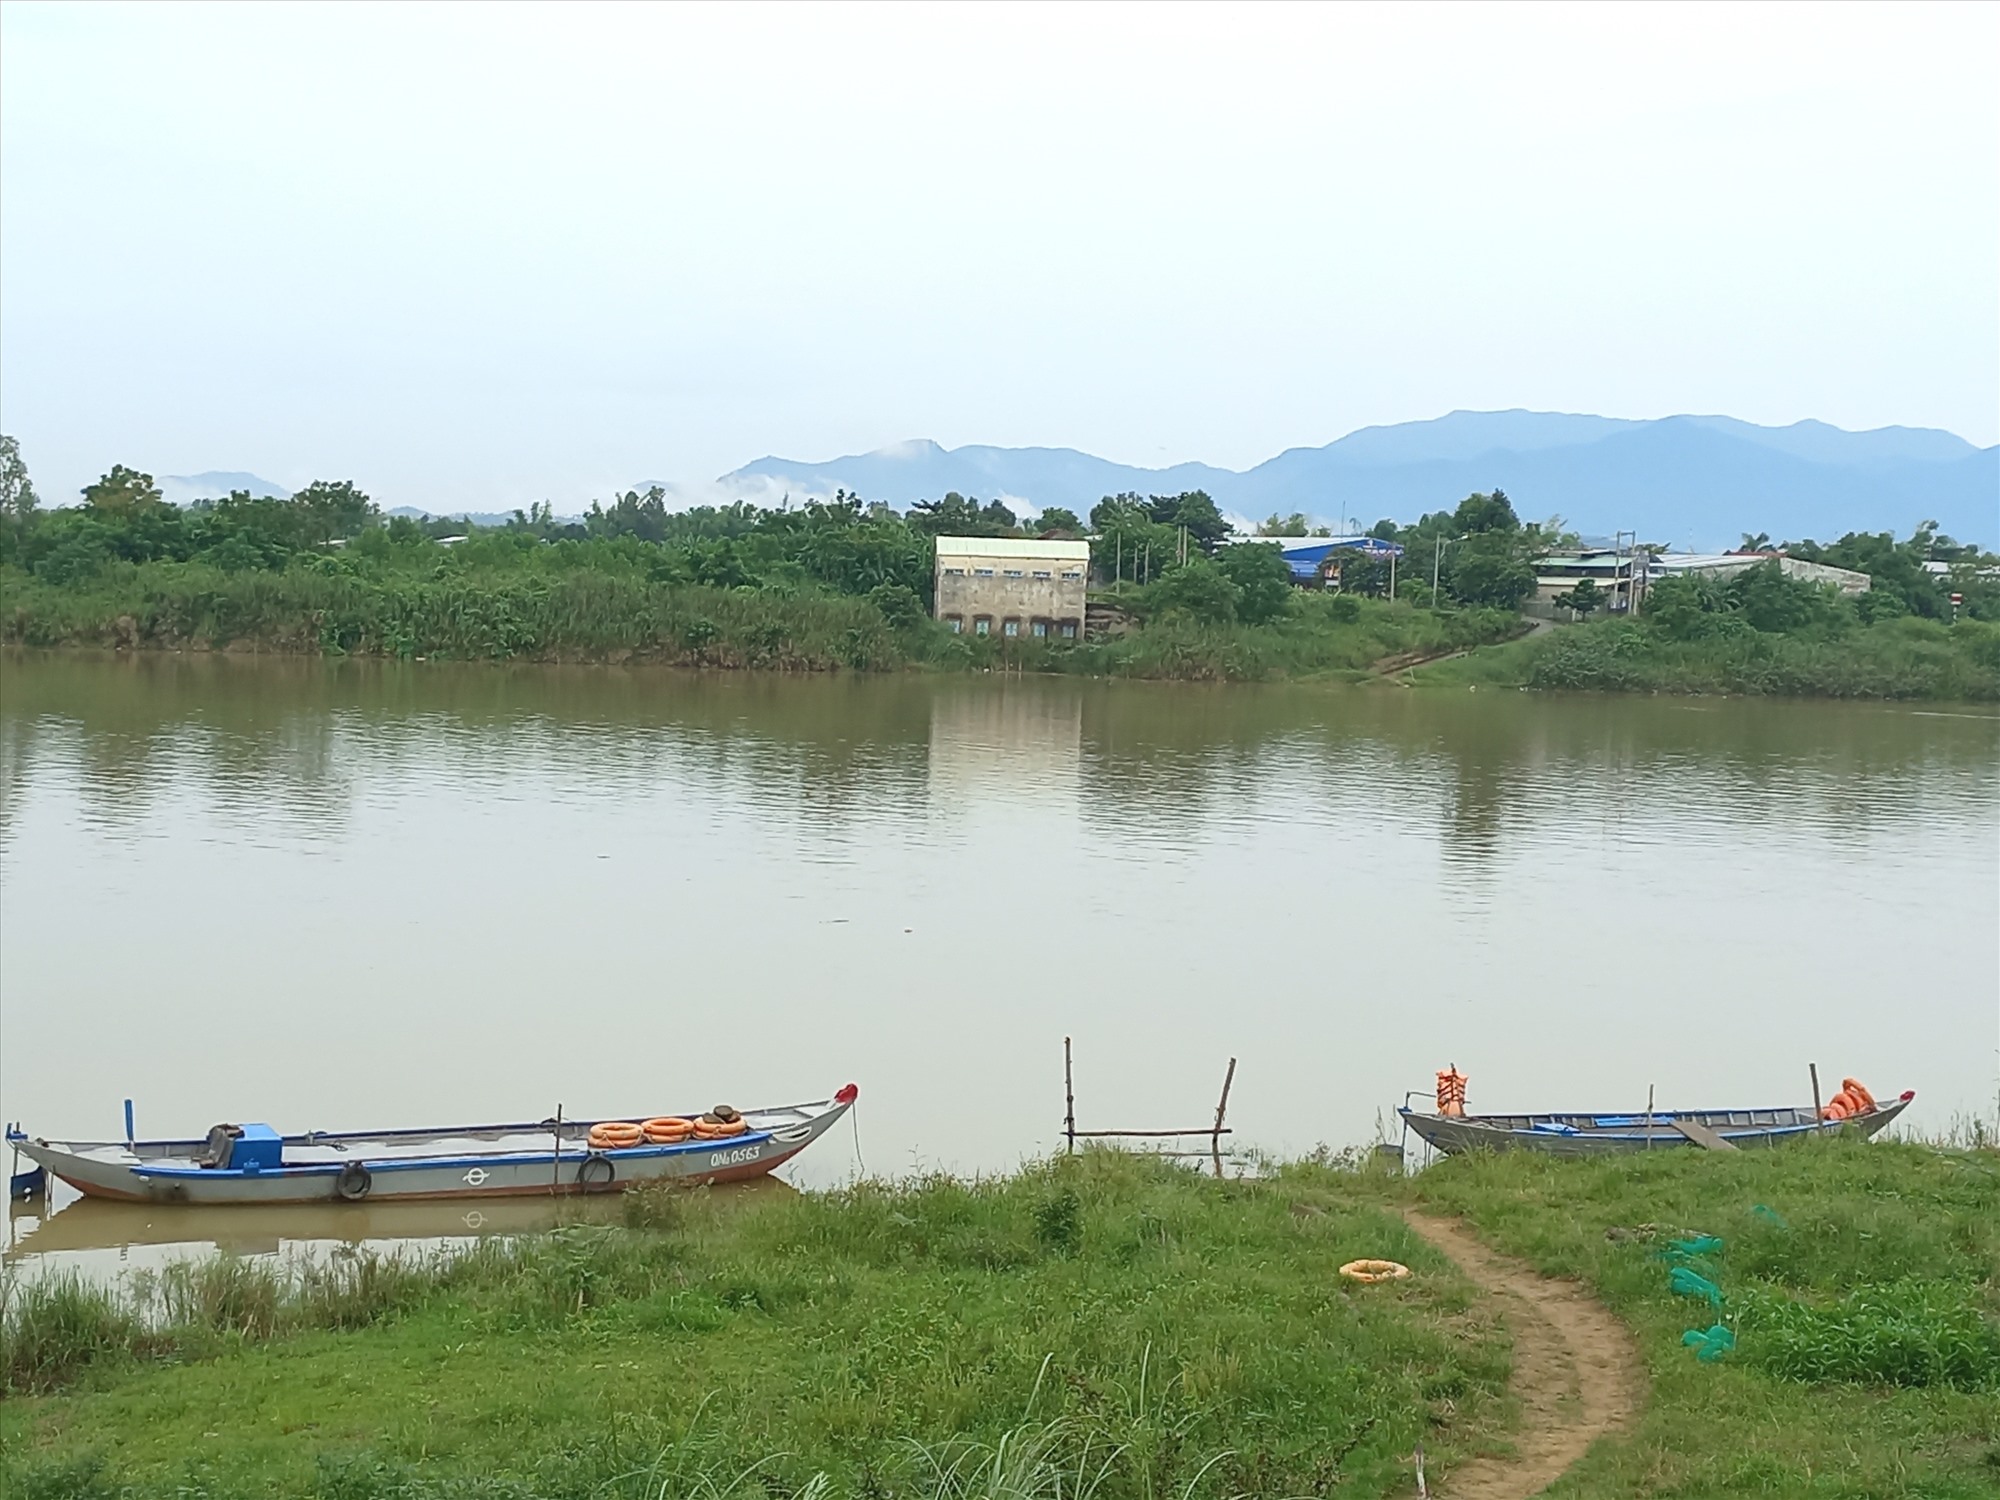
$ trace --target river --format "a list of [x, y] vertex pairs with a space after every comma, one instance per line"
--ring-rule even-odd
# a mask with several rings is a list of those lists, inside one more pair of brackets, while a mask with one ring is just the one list
[[[1190, 1127], [1211, 1120], [1227, 1058], [1239, 1059], [1228, 1115], [1238, 1146], [1285, 1154], [1370, 1141], [1400, 1101], [1448, 1063], [1470, 1075], [1472, 1109], [1705, 1105], [1804, 1101], [1809, 1060], [1885, 1094], [1917, 1089], [1908, 1127], [1929, 1134], [1995, 1108], [2000, 1023], [2000, 717], [1959, 708], [1323, 687], [1208, 687], [995, 677], [794, 678], [607, 668], [13, 654], [0, 661], [0, 1113], [39, 1135], [117, 1137], [131, 1096], [141, 1135], [196, 1135], [221, 1118], [325, 1130], [784, 1102], [861, 1084], [858, 1120], [786, 1170], [800, 1187], [917, 1169], [998, 1170], [1057, 1147], [1063, 1118], [1063, 1037], [1074, 1037], [1080, 1128]], [[115, 1267], [188, 1244], [244, 1247], [511, 1228], [544, 1210], [303, 1216], [266, 1223], [72, 1201], [9, 1221], [15, 1262]]]

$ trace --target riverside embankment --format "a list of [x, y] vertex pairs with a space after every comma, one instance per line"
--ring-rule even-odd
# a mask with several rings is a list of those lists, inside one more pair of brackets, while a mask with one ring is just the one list
[[[1419, 1444], [1436, 1494], [1524, 1500], [1555, 1479], [1566, 1496], [1983, 1496], [2000, 1461], [2000, 1165], [1990, 1151], [1828, 1141], [1727, 1158], [1687, 1149], [1644, 1161], [1560, 1162], [1524, 1157], [1449, 1162], [1408, 1180], [1321, 1160], [1226, 1182], [1143, 1158], [1095, 1151], [972, 1183], [929, 1177], [802, 1196], [640, 1192], [623, 1226], [578, 1227], [421, 1262], [357, 1258], [299, 1276], [270, 1261], [198, 1261], [156, 1285], [148, 1307], [81, 1284], [46, 1283], [15, 1296], [7, 1313], [1, 1429], [9, 1494], [72, 1496], [613, 1497], [1078, 1495], [1409, 1494]], [[1361, 1256], [1400, 1259], [1411, 1279], [1367, 1288], [1341, 1280], [1336, 1267]], [[1728, 1330], [1731, 1348], [1706, 1362], [1683, 1342], [1687, 1328]], [[1718, 1289], [1719, 1304], [1673, 1293], [1674, 1264]]]

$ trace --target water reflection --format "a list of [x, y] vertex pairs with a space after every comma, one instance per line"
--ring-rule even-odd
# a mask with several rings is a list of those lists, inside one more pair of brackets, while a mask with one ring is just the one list
[[[1060, 1037], [1090, 1059], [1086, 1113], [1118, 1124], [1202, 1114], [1221, 1058], [1243, 1058], [1232, 1109], [1249, 1144], [1290, 1151], [1366, 1137], [1378, 1111], [1450, 1059], [1474, 1074], [1474, 1107], [1632, 1105], [1654, 1083], [1664, 1103], [1759, 1103], [1798, 1096], [1808, 1057], [1885, 1089], [1919, 1088], [1918, 1129], [1992, 1104], [2000, 1002], [1992, 917], [2000, 898], [2000, 719], [1880, 706], [970, 678], [796, 679], [612, 669], [13, 654], [0, 659], [0, 1110], [50, 1132], [116, 1133], [120, 1098], [139, 1098], [142, 1131], [196, 1133], [223, 1116], [329, 1129], [626, 1108], [651, 1100], [808, 1098], [858, 1078], [868, 1167], [999, 1167], [1052, 1145], [1060, 1118]], [[829, 1140], [799, 1159], [796, 1181], [831, 1182], [858, 1169], [854, 1142]]]
[[[221, 1211], [163, 1204], [135, 1204], [77, 1197], [59, 1184], [53, 1199], [10, 1203], [5, 1247], [0, 1263], [27, 1277], [73, 1265], [126, 1269], [214, 1251], [232, 1255], [317, 1255], [338, 1247], [371, 1247], [382, 1250], [424, 1250], [571, 1225], [616, 1223], [623, 1209], [616, 1197], [487, 1199], [475, 1205], [443, 1202], [246, 1206]], [[712, 1202], [724, 1205], [748, 1204], [797, 1190], [776, 1177], [703, 1189]]]

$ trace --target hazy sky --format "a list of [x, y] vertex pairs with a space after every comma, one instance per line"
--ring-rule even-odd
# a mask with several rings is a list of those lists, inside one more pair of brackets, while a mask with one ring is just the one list
[[1367, 425], [1495, 406], [1947, 427], [1982, 445], [2000, 439], [2000, 7], [1952, 6], [1000, 7], [46, 7], [0, 7], [0, 415], [51, 500], [119, 461], [162, 474], [244, 468], [285, 484], [352, 476], [386, 503], [500, 508], [544, 497], [571, 504], [642, 477], [701, 481], [768, 452], [812, 460], [907, 439], [1077, 446], [1123, 462], [1248, 464]]

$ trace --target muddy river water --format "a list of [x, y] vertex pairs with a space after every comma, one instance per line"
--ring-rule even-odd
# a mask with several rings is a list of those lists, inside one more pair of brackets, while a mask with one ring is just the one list
[[[117, 1137], [130, 1096], [141, 1135], [195, 1135], [224, 1118], [330, 1130], [786, 1102], [861, 1084], [857, 1126], [821, 1141], [784, 1174], [801, 1188], [921, 1168], [998, 1170], [1057, 1146], [1063, 1115], [1062, 1038], [1074, 1037], [1080, 1127], [1182, 1127], [1210, 1119], [1226, 1059], [1239, 1058], [1229, 1115], [1239, 1144], [1285, 1155], [1371, 1140], [1402, 1098], [1450, 1062], [1471, 1076], [1471, 1108], [1603, 1107], [1752, 1105], [1808, 1099], [1807, 1065], [1919, 1096], [1907, 1124], [1926, 1135], [1995, 1109], [2000, 1044], [2000, 717], [1964, 708], [1293, 687], [1199, 687], [1006, 678], [789, 679], [616, 669], [13, 655], [0, 659], [0, 1113], [43, 1135]], [[213, 1244], [250, 1251], [343, 1239], [430, 1239], [539, 1223], [546, 1205], [303, 1211], [249, 1218], [80, 1202], [66, 1194], [9, 1220], [10, 1261], [110, 1269]]]

